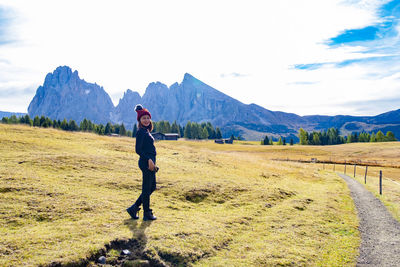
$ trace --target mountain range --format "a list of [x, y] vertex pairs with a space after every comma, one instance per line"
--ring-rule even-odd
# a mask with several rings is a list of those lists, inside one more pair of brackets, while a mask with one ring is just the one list
[[53, 72], [47, 74], [43, 85], [38, 87], [37, 91], [28, 108], [28, 112], [31, 117], [38, 115], [44, 115], [54, 119], [72, 119], [79, 123], [85, 118], [89, 119], [96, 123], [124, 123], [129, 130], [136, 121], [136, 113], [133, 107], [139, 103], [150, 110], [153, 121], [166, 120], [172, 122], [176, 120], [179, 124], [184, 125], [189, 121], [196, 122], [210, 122], [221, 129], [225, 138], [232, 134], [236, 136], [240, 135], [248, 140], [260, 140], [266, 135], [276, 137], [281, 136], [298, 140], [297, 134], [299, 129], [303, 128], [308, 131], [325, 130], [331, 127], [339, 128], [342, 134], [365, 131], [369, 132], [381, 130], [385, 132], [389, 130], [393, 131], [397, 137], [400, 137], [400, 109], [375, 116], [324, 116], [318, 115], [304, 116], [278, 111], [271, 111], [255, 104], [245, 104], [221, 92], [190, 75], [186, 73], [181, 83], [175, 83], [169, 86], [159, 82], [153, 82], [148, 85], [143, 96], [138, 93], [128, 89], [115, 108], [104, 88], [94, 83], [89, 83], [80, 78], [77, 71], [73, 71], [67, 66], [60, 66]]

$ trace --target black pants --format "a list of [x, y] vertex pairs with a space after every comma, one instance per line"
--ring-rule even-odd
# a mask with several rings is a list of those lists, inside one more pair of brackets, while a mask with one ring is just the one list
[[[139, 166], [142, 172], [142, 192], [141, 194], [136, 201], [134, 205], [136, 205], [138, 208], [142, 203], [144, 212], [149, 211], [150, 211], [150, 195], [155, 191], [156, 187], [156, 177], [155, 172], [149, 170], [148, 167], [148, 163], [141, 162], [141, 160], [139, 160]], [[154, 163], [155, 163], [155, 159], [152, 159]]]

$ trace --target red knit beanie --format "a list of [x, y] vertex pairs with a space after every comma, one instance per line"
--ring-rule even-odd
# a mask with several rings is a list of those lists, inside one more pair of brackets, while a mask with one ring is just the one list
[[145, 115], [149, 115], [149, 116], [151, 120], [151, 115], [149, 111], [146, 109], [141, 106], [143, 105], [138, 104], [135, 106], [135, 110], [137, 113], [137, 121], [140, 121], [140, 118]]

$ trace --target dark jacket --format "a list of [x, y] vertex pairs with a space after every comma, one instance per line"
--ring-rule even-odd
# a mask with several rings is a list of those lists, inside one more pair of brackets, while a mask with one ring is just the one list
[[139, 129], [136, 135], [136, 142], [135, 149], [136, 153], [140, 156], [140, 161], [148, 162], [148, 159], [152, 159], [155, 163], [156, 151], [156, 149], [154, 145], [154, 139], [150, 132], [148, 132], [148, 130], [144, 128], [139, 128]]

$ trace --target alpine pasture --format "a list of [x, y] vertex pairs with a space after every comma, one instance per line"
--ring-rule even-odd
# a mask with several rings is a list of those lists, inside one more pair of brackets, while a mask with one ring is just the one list
[[[96, 256], [105, 255], [109, 265], [121, 265], [120, 250], [129, 249], [133, 252], [130, 261], [147, 261], [154, 265], [189, 266], [262, 266], [274, 265], [295, 266], [355, 266], [360, 241], [356, 211], [347, 186], [329, 165], [303, 163], [291, 161], [279, 161], [274, 159], [327, 158], [362, 158], [367, 161], [375, 158], [391, 167], [396, 164], [398, 143], [340, 145], [327, 147], [287, 146], [262, 146], [255, 142], [241, 142], [231, 145], [222, 145], [207, 141], [157, 141], [157, 164], [160, 168], [157, 177], [157, 189], [151, 197], [152, 208], [158, 219], [151, 223], [140, 220], [131, 220], [125, 210], [141, 192], [141, 174], [137, 164], [138, 157], [134, 152], [135, 138], [111, 137], [79, 132], [72, 132], [15, 125], [0, 124], [0, 225], [0, 266], [73, 265], [96, 265]], [[394, 204], [400, 191], [392, 188], [391, 197], [381, 198], [395, 214], [399, 207]], [[118, 242], [126, 247], [111, 247]]]

